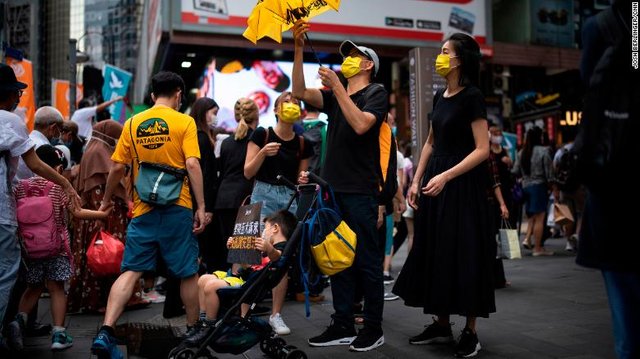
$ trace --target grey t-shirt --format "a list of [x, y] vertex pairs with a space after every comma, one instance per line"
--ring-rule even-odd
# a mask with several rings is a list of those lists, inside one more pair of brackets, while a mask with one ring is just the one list
[[553, 179], [552, 166], [552, 160], [549, 147], [545, 146], [534, 146], [531, 158], [530, 174], [525, 174], [521, 164], [522, 150], [517, 153], [516, 160], [512, 169], [512, 173], [519, 176], [521, 175], [523, 180], [522, 187], [527, 187], [536, 184], [541, 184], [549, 182]]

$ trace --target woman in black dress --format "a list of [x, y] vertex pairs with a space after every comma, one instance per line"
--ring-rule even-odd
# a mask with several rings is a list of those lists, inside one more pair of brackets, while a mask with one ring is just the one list
[[228, 250], [226, 246], [227, 239], [232, 235], [238, 210], [251, 194], [254, 180], [247, 180], [244, 176], [244, 166], [248, 142], [259, 123], [259, 109], [256, 103], [248, 98], [239, 98], [234, 105], [234, 115], [238, 125], [234, 134], [223, 140], [218, 161], [218, 166], [220, 174], [220, 182], [214, 208], [213, 226], [217, 234], [214, 243], [216, 250], [216, 259], [210, 270], [227, 270], [232, 265], [227, 262]]
[[485, 162], [489, 155], [489, 142], [484, 97], [477, 87], [480, 61], [479, 46], [471, 36], [455, 33], [445, 42], [436, 62], [436, 72], [447, 79], [447, 87], [435, 95], [429, 135], [421, 153], [414, 179], [407, 195], [410, 205], [416, 209], [416, 230], [413, 247], [392, 291], [402, 297], [408, 306], [422, 307], [425, 313], [436, 315], [435, 321], [420, 334], [409, 339], [410, 344], [423, 344], [454, 341], [449, 318], [451, 314], [466, 316], [466, 325], [455, 348], [455, 355], [467, 357], [475, 356], [480, 348], [476, 331], [476, 318], [489, 316], [495, 309], [492, 264], [495, 257], [495, 244], [491, 232], [486, 192], [489, 176]]

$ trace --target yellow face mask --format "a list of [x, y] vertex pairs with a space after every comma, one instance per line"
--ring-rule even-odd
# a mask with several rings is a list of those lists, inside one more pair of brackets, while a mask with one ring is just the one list
[[293, 103], [287, 102], [282, 103], [280, 111], [278, 115], [278, 119], [286, 123], [295, 123], [300, 119], [301, 115], [301, 110], [299, 105]]
[[451, 58], [455, 58], [458, 56], [451, 56], [448, 54], [439, 54], [436, 59], [436, 64], [435, 62], [436, 69], [436, 73], [443, 77], [446, 77], [450, 72], [453, 68], [457, 67], [458, 66], [452, 67], [451, 68], [450, 61]]
[[341, 66], [341, 71], [345, 78], [350, 78], [358, 74], [361, 70], [360, 65], [363, 58], [357, 57], [347, 56], [344, 60]]

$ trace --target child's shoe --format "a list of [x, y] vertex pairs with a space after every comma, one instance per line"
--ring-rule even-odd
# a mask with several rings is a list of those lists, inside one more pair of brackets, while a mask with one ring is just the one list
[[63, 350], [68, 348], [73, 345], [73, 338], [67, 334], [66, 330], [56, 330], [54, 329], [52, 337], [52, 341], [51, 350]]

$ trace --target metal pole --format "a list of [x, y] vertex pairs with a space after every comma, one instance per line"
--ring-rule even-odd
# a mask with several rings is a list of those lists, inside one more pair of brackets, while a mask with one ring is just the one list
[[69, 93], [69, 120], [72, 117], [76, 109], [76, 92], [77, 70], [76, 58], [77, 40], [75, 39], [69, 39], [69, 62], [70, 70]]

